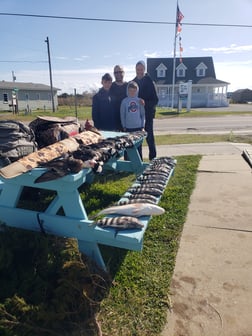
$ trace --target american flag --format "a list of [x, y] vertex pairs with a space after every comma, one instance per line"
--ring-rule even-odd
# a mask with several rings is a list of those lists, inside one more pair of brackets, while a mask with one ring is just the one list
[[177, 14], [176, 23], [179, 24], [180, 24], [184, 17], [184, 16], [180, 10], [178, 4], [177, 7]]

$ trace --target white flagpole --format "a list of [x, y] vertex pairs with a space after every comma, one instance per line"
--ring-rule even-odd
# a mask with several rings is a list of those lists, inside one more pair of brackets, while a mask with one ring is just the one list
[[175, 84], [175, 77], [176, 59], [176, 51], [177, 33], [177, 27], [178, 23], [177, 16], [178, 4], [178, 0], [177, 0], [176, 9], [176, 19], [175, 30], [174, 43], [173, 60], [173, 69], [172, 86], [172, 96], [171, 107], [172, 111], [174, 107], [174, 102]]

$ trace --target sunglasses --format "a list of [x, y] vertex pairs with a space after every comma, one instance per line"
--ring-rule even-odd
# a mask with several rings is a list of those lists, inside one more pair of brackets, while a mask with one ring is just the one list
[[115, 71], [114, 74], [122, 74], [124, 72], [122, 71]]

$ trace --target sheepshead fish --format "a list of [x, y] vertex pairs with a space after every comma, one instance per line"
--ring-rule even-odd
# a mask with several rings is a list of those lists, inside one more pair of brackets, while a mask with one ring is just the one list
[[143, 199], [143, 200], [145, 199], [147, 203], [147, 200], [152, 202], [156, 203], [157, 199], [157, 197], [153, 196], [154, 195], [139, 193], [135, 193], [137, 194], [131, 194], [126, 196], [126, 195], [124, 196], [130, 199]]
[[167, 182], [167, 178], [162, 176], [160, 176], [156, 174], [149, 174], [145, 175], [141, 174], [143, 175], [137, 177], [137, 181], [149, 181], [161, 183], [165, 183]]
[[165, 185], [157, 182], [156, 183], [145, 181], [136, 181], [136, 183], [131, 187], [146, 187], [151, 188], [162, 189], [164, 186]]
[[118, 204], [119, 205], [133, 204], [138, 203], [145, 203], [156, 204], [156, 199], [154, 200], [147, 199], [145, 198], [141, 198], [141, 194], [138, 198], [132, 198], [128, 199], [124, 198], [124, 199], [119, 201]]
[[169, 173], [161, 171], [151, 170], [145, 170], [142, 175], [146, 176], [148, 175], [152, 175], [152, 176], [156, 175], [160, 177], [168, 178], [169, 177]]
[[164, 213], [165, 211], [164, 209], [157, 205], [148, 203], [136, 203], [132, 204], [128, 204], [124, 205], [112, 206], [102, 210], [96, 216], [111, 214], [118, 214], [137, 217], [143, 216], [160, 215]]
[[142, 186], [138, 187], [132, 187], [127, 190], [127, 192], [134, 194], [146, 194], [155, 196], [159, 196], [163, 193], [159, 189], [153, 188]]
[[129, 216], [121, 216], [117, 217], [106, 217], [102, 219], [100, 219], [91, 224], [91, 226], [96, 225], [103, 228], [112, 228], [116, 229], [116, 231], [122, 230], [133, 229], [140, 229], [144, 227], [143, 223], [135, 217]]

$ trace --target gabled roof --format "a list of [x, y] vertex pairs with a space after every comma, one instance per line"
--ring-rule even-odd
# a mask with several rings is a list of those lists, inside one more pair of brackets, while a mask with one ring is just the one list
[[[182, 63], [185, 65], [187, 69], [185, 73], [185, 77], [177, 77], [175, 72], [175, 83], [182, 81], [186, 81], [191, 80], [194, 85], [203, 77], [196, 77], [196, 69], [200, 64], [204, 64], [206, 67], [205, 77], [210, 77], [216, 79], [214, 65], [212, 57], [186, 57], [182, 59]], [[147, 71], [155, 83], [160, 84], [160, 80], [157, 76], [156, 68], [162, 63], [167, 67], [165, 82], [163, 77], [161, 80], [163, 84], [172, 84], [173, 78], [173, 66], [174, 58], [147, 58]], [[180, 63], [179, 58], [176, 58], [176, 68]]]
[[[19, 90], [27, 90], [46, 91], [50, 91], [51, 87], [48, 85], [36, 83], [15, 82], [1, 81], [0, 81], [0, 89], [9, 89], [14, 90], [15, 88]], [[60, 90], [60, 89], [53, 87], [54, 92], [55, 90]]]

